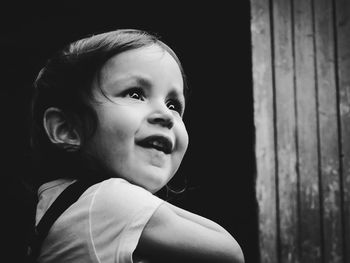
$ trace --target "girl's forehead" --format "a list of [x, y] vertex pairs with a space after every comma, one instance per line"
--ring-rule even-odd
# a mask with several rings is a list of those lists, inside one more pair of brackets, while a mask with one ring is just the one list
[[141, 67], [144, 65], [148, 65], [152, 63], [157, 64], [172, 61], [176, 63], [177, 67], [179, 66], [175, 60], [168, 52], [158, 45], [150, 45], [152, 46], [147, 46], [139, 48], [124, 51], [112, 57], [103, 65], [102, 70], [106, 70], [106, 68], [114, 70], [120, 70], [125, 69], [130, 70], [134, 68]]
[[158, 45], [150, 46], [129, 50], [116, 55], [109, 59], [102, 67], [100, 73], [100, 84], [107, 85], [118, 82], [132, 80], [138, 80], [136, 81], [144, 80], [148, 82], [157, 81], [165, 81], [177, 86], [182, 86], [178, 88], [183, 89], [183, 80], [180, 67], [175, 59], [168, 52]]

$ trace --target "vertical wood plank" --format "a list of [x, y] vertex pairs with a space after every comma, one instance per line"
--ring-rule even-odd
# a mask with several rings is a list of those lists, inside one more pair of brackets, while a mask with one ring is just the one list
[[342, 238], [341, 215], [341, 202], [339, 164], [339, 145], [337, 115], [337, 107], [334, 48], [333, 13], [332, 4], [332, 0], [319, 0], [315, 2], [315, 27], [317, 66], [318, 98], [320, 149], [321, 175], [323, 207], [323, 230], [324, 234], [323, 251], [323, 262], [331, 263], [342, 262]]
[[294, 0], [294, 38], [295, 70], [297, 106], [297, 132], [299, 183], [299, 215], [300, 237], [298, 241], [300, 248], [300, 262], [311, 263], [317, 263], [321, 262], [321, 239], [319, 194], [318, 165], [318, 142], [316, 89], [315, 82], [315, 61], [314, 48], [312, 10], [312, 4], [311, 0]]
[[336, 6], [336, 21], [338, 58], [337, 56], [338, 67], [339, 101], [339, 108], [341, 128], [341, 143], [343, 159], [342, 157], [343, 185], [343, 214], [344, 212], [343, 221], [344, 230], [343, 228], [345, 246], [344, 247], [344, 262], [349, 262], [350, 258], [350, 2], [347, 0], [340, 0], [334, 2]]
[[274, 37], [275, 76], [276, 108], [277, 144], [278, 166], [278, 185], [280, 244], [280, 262], [297, 262], [299, 257], [298, 254], [298, 211], [297, 194], [296, 151], [296, 132], [294, 80], [292, 38], [292, 29], [291, 2], [288, 0], [274, 0], [273, 5]]
[[278, 263], [277, 250], [276, 188], [275, 151], [273, 113], [274, 100], [272, 74], [271, 53], [271, 39], [270, 22], [269, 1], [265, 0], [257, 1], [251, 0], [251, 25], [252, 47], [253, 80], [254, 106], [255, 138], [255, 147], [257, 174], [256, 185], [257, 198], [259, 209], [259, 242], [261, 263]]
[[[270, 0], [273, 13], [269, 14], [269, 1], [251, 0], [252, 18], [254, 101], [256, 133], [257, 181], [257, 193], [259, 205], [260, 235], [260, 245], [262, 262], [347, 262], [350, 258], [350, 45], [350, 0]], [[273, 17], [273, 25], [269, 24], [269, 15]], [[278, 225], [277, 234], [272, 233]], [[341, 161], [338, 156], [343, 156]], [[337, 95], [337, 83], [339, 90]]]

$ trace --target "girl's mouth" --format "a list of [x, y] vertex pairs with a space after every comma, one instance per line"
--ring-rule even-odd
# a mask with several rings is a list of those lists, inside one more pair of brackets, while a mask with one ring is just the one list
[[168, 138], [164, 136], [160, 135], [151, 135], [153, 136], [149, 136], [136, 142], [139, 146], [147, 148], [152, 148], [165, 153], [165, 154], [169, 154], [171, 153], [173, 149], [173, 145], [172, 141]]

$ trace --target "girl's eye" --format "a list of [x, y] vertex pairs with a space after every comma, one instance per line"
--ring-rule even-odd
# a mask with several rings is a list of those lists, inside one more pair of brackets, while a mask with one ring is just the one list
[[140, 88], [133, 88], [128, 90], [127, 90], [124, 95], [127, 97], [131, 98], [132, 99], [141, 100], [143, 101], [145, 97], [143, 90]]
[[181, 102], [180, 101], [175, 99], [170, 99], [172, 100], [168, 100], [166, 104], [169, 109], [172, 110], [176, 111], [177, 112], [181, 115], [182, 115], [183, 110], [183, 106]]

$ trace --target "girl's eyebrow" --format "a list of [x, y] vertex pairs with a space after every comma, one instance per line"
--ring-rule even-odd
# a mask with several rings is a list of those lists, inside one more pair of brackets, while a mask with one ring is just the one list
[[177, 98], [182, 101], [185, 101], [185, 98], [183, 92], [181, 92], [174, 88], [175, 89], [173, 89], [169, 92], [168, 97], [173, 98]]
[[152, 81], [149, 79], [143, 76], [137, 75], [131, 76], [131, 78], [135, 80], [136, 80], [137, 84], [138, 84], [144, 87], [151, 87], [152, 85]]
[[[119, 76], [116, 78], [111, 80], [111, 82], [107, 86], [112, 85], [112, 87], [117, 84], [119, 83], [128, 82], [132, 82], [132, 84], [140, 85], [141, 86], [147, 89], [151, 88], [153, 84], [152, 85], [152, 80], [146, 76], [138, 74], [128, 74], [123, 76]], [[183, 90], [179, 91], [176, 87], [172, 86], [172, 88], [170, 92], [169, 90], [168, 97], [177, 98], [181, 100], [181, 101], [185, 101], [185, 96], [184, 98]]]
[[[113, 84], [118, 84], [119, 82], [130, 81], [135, 81], [136, 83], [137, 84], [142, 86], [146, 88], [148, 88], [152, 86], [152, 80], [146, 76], [138, 74], [126, 74], [128, 75], [120, 76], [112, 80], [110, 84], [115, 85]], [[184, 97], [183, 93], [179, 91], [174, 87], [173, 88], [169, 94], [170, 96], [183, 97]]]
[[116, 78], [111, 81], [111, 84], [116, 84], [120, 82], [129, 81], [136, 81], [136, 83], [143, 86], [148, 87], [152, 86], [152, 81], [148, 78], [144, 76], [138, 75], [128, 75], [130, 74]]
[[119, 86], [120, 84], [137, 85], [141, 86], [148, 89], [152, 86], [152, 83], [150, 79], [144, 76], [142, 76], [138, 74], [126, 74], [128, 75], [117, 76], [111, 79], [104, 85], [105, 89], [109, 90], [107, 89], [113, 90], [114, 88]]

